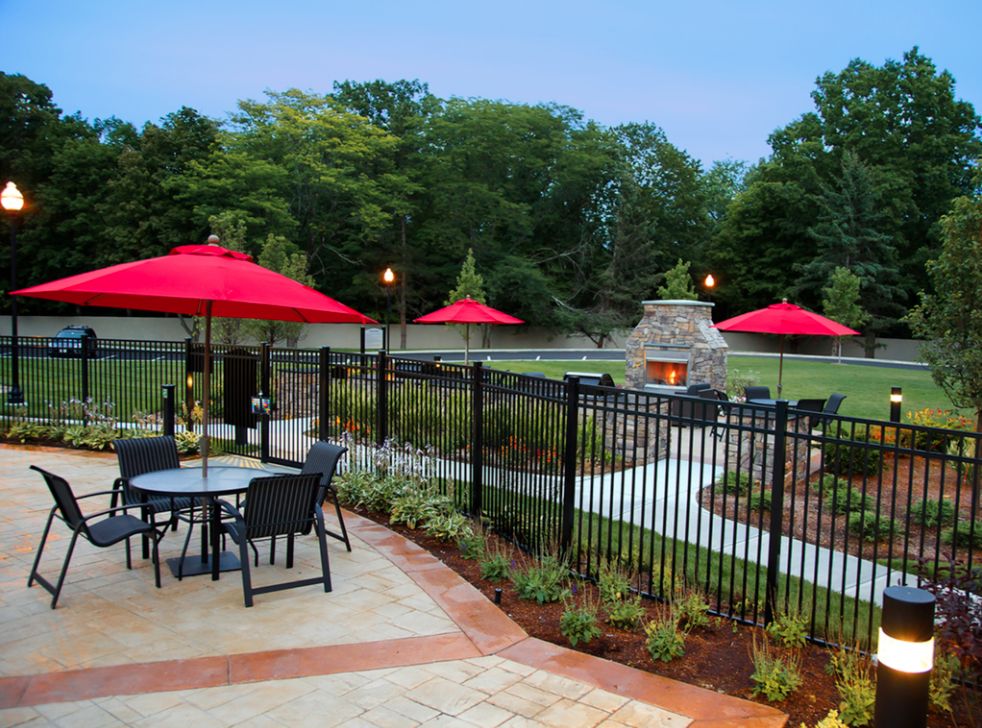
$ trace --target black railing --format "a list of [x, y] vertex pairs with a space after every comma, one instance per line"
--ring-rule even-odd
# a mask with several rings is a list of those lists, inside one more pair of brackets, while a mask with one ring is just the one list
[[[878, 624], [880, 594], [886, 585], [917, 582], [919, 570], [936, 571], [954, 558], [973, 570], [980, 567], [979, 434], [798, 411], [781, 402], [768, 406], [626, 390], [485, 369], [376, 354], [215, 345], [209, 428], [225, 450], [297, 467], [315, 439], [347, 439], [362, 467], [375, 467], [371, 452], [391, 440], [427, 453], [427, 472], [464, 512], [481, 516], [499, 532], [527, 549], [563, 552], [577, 573], [595, 579], [603, 565], [615, 564], [634, 575], [640, 593], [668, 599], [682, 585], [702, 591], [716, 614], [751, 623], [768, 622], [781, 612], [806, 614], [813, 640], [870, 644]], [[27, 402], [18, 416], [46, 420], [58, 417], [59, 403], [73, 398], [114, 403], [121, 420], [162, 410], [162, 385], [176, 383], [177, 419], [196, 430], [193, 414], [202, 398], [203, 357], [194, 343], [99, 341], [96, 349], [82, 347], [77, 357], [51, 357], [53, 340], [20, 340], [21, 383]], [[8, 377], [10, 356], [0, 357], [0, 377]], [[131, 426], [159, 427], [145, 416]], [[9, 337], [0, 340], [0, 351], [9, 351]]]

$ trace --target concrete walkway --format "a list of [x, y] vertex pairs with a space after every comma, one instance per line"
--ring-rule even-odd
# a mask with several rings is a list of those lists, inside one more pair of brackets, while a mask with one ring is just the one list
[[[122, 546], [99, 551], [84, 543], [76, 549], [57, 610], [52, 611], [47, 591], [25, 587], [51, 500], [40, 476], [27, 468], [34, 463], [68, 478], [78, 494], [108, 489], [117, 474], [115, 456], [40, 448], [0, 447], [0, 722], [0, 726], [378, 726], [605, 726], [690, 726], [704, 728], [783, 726], [787, 718], [774, 709], [665, 679], [529, 638], [500, 610], [430, 554], [383, 527], [349, 513], [344, 516], [354, 547], [350, 554], [334, 539], [329, 544], [334, 590], [327, 595], [314, 586], [259, 596], [253, 609], [244, 608], [238, 573], [225, 574], [218, 583], [201, 576], [178, 582], [163, 572], [163, 588], [154, 588], [152, 566], [138, 558], [128, 572]], [[64, 525], [56, 524], [42, 560], [42, 574], [56, 573], [68, 541]], [[295, 578], [318, 571], [316, 538], [297, 543]], [[253, 573], [258, 585], [282, 579], [282, 561], [273, 567], [263, 563]], [[186, 525], [162, 541], [162, 559], [179, 553]]]

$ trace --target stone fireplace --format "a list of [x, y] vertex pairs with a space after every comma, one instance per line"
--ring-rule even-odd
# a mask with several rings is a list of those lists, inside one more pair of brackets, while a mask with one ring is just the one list
[[727, 372], [727, 344], [718, 330], [712, 327], [712, 303], [685, 300], [643, 301], [644, 315], [626, 343], [626, 367], [625, 386], [630, 389], [648, 389], [683, 392], [686, 386], [698, 383], [708, 383], [715, 389], [725, 392]]

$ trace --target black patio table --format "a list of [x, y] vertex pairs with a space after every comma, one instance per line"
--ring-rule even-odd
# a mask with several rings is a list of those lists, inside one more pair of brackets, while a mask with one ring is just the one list
[[[211, 513], [202, 521], [201, 558], [187, 557], [174, 557], [167, 560], [173, 574], [178, 577], [212, 573], [212, 580], [218, 580], [220, 571], [240, 570], [242, 564], [233, 552], [220, 552], [219, 546], [221, 530], [221, 508], [214, 503], [217, 498], [246, 492], [252, 479], [262, 476], [262, 472], [252, 468], [238, 467], [209, 467], [207, 478], [202, 477], [202, 468], [190, 467], [149, 472], [132, 478], [129, 483], [132, 488], [148, 494], [164, 496], [187, 496], [204, 499], [204, 505]], [[208, 524], [210, 520], [210, 545]], [[218, 554], [218, 558], [211, 558], [213, 554]]]
[[[770, 398], [756, 398], [748, 400], [748, 404], [760, 404], [764, 405], [775, 406], [779, 400]], [[794, 408], [798, 405], [798, 400], [787, 400], [789, 408]]]

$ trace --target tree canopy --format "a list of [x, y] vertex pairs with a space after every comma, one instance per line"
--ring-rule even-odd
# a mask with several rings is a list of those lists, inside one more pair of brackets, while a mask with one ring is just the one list
[[[817, 79], [812, 109], [770, 135], [771, 155], [752, 166], [741, 160], [717, 160], [705, 169], [651, 120], [604, 127], [557, 103], [525, 104], [476, 98], [437, 99], [420, 80], [337, 81], [330, 92], [269, 91], [263, 100], [243, 100], [225, 120], [209, 119], [186, 107], [140, 128], [115, 118], [91, 121], [62, 114], [50, 89], [23, 76], [0, 73], [0, 174], [17, 182], [27, 201], [18, 236], [20, 279], [25, 286], [119, 262], [163, 254], [176, 245], [203, 240], [218, 220], [256, 260], [266, 256], [311, 281], [314, 287], [378, 319], [387, 296], [380, 274], [388, 266], [400, 271], [392, 299], [402, 324], [439, 307], [470, 250], [489, 305], [564, 334], [581, 333], [600, 345], [641, 317], [641, 301], [657, 296], [659, 287], [691, 291], [694, 278], [713, 272], [718, 316], [734, 315], [790, 296], [817, 309], [836, 269], [846, 268], [859, 279], [858, 305], [868, 314], [867, 339], [894, 332], [921, 290], [935, 292], [925, 261], [939, 259], [943, 229], [940, 220], [955, 199], [972, 193], [972, 167], [982, 152], [979, 118], [970, 104], [956, 98], [954, 77], [914, 50], [879, 67], [858, 59]], [[23, 312], [66, 312], [65, 304], [24, 300]], [[681, 259], [690, 266], [665, 278]], [[0, 277], [9, 268], [0, 249]]]

